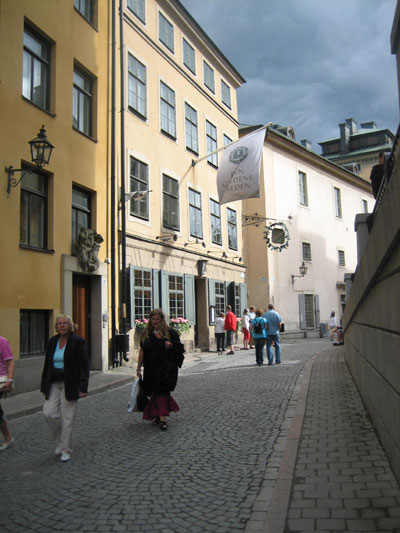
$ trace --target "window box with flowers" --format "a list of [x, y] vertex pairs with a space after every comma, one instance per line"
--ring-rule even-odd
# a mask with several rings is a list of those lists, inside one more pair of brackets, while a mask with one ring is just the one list
[[136, 319], [135, 322], [135, 329], [137, 333], [142, 334], [144, 331], [147, 325], [148, 321], [148, 319]]
[[169, 326], [170, 327], [176, 330], [180, 336], [186, 334], [190, 332], [191, 326], [188, 321], [188, 320], [182, 317], [176, 317], [178, 318], [174, 318], [170, 319]]

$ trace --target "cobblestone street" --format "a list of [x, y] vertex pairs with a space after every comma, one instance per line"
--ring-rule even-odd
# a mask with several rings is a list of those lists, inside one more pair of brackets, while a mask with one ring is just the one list
[[251, 516], [257, 513], [259, 495], [274, 483], [294, 410], [299, 376], [313, 355], [329, 347], [329, 340], [305, 339], [282, 344], [282, 365], [256, 367], [254, 350], [237, 352], [234, 356], [200, 355], [200, 360], [183, 366], [174, 396], [181, 408], [180, 412], [171, 416], [168, 432], [161, 432], [158, 427], [143, 421], [139, 413], [129, 414], [126, 409], [130, 384], [80, 400], [74, 432], [73, 460], [63, 465], [53, 455], [54, 445], [41, 412], [10, 421], [16, 444], [0, 457], [2, 483], [0, 487], [2, 510], [0, 520], [1, 530], [9, 532], [46, 531], [103, 531], [218, 532], [244, 531]]

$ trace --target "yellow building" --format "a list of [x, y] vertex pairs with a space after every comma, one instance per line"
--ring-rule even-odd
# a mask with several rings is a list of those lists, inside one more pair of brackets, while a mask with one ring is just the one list
[[[0, 2], [0, 48], [1, 52], [0, 85], [0, 113], [2, 126], [0, 130], [1, 162], [3, 173], [0, 201], [1, 224], [0, 295], [0, 334], [8, 338], [17, 361], [16, 388], [19, 392], [37, 388], [43, 362], [43, 354], [48, 337], [53, 334], [54, 319], [59, 312], [72, 314], [79, 333], [86, 337], [90, 347], [92, 369], [104, 369], [108, 366], [107, 283], [107, 265], [103, 262], [106, 257], [108, 233], [106, 212], [107, 198], [108, 95], [108, 58], [109, 3], [105, 1], [94, 2], [81, 0], [6, 0]], [[54, 148], [49, 164], [41, 168], [32, 165], [28, 143], [43, 125]], [[7, 193], [8, 178], [19, 182], [22, 172], [3, 172], [9, 166], [26, 171], [20, 183], [12, 182]], [[93, 230], [80, 235], [81, 227]], [[86, 261], [79, 249], [89, 254]], [[94, 249], [89, 239], [95, 239]]]
[[220, 152], [206, 157], [193, 166], [191, 161], [200, 159], [238, 138], [236, 89], [245, 81], [217, 47], [178, 1], [138, 1], [127, 0], [124, 11], [123, 37], [125, 70], [123, 77], [126, 97], [125, 116], [125, 159], [120, 166], [125, 166], [123, 192], [151, 191], [138, 199], [132, 198], [126, 205], [126, 248], [121, 218], [122, 248], [126, 250], [126, 268], [131, 274], [127, 289], [127, 331], [132, 326], [130, 333], [131, 353], [137, 353], [138, 336], [135, 332], [135, 321], [147, 317], [151, 308], [162, 307], [170, 319], [181, 317], [187, 319], [192, 327], [182, 338], [188, 348], [208, 348], [214, 344], [214, 319], [230, 303], [239, 317], [247, 299], [245, 268], [242, 261], [241, 202], [219, 206], [216, 181]]

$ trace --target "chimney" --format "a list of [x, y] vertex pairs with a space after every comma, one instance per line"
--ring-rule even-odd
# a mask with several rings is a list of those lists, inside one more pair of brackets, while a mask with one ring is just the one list
[[346, 119], [345, 121], [350, 128], [350, 134], [352, 135], [356, 133], [357, 131], [357, 125], [356, 121], [352, 118], [348, 118], [350, 119]]
[[311, 144], [312, 144], [310, 140], [306, 139], [304, 139], [300, 141], [300, 144], [308, 150], [311, 151]]
[[349, 124], [345, 122], [346, 123], [343, 123], [339, 124], [340, 132], [340, 154], [345, 154], [349, 153], [350, 143], [350, 136], [351, 132]]

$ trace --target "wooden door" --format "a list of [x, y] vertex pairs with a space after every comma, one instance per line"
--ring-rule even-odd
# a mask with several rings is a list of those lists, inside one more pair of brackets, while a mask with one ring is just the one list
[[90, 277], [81, 275], [73, 275], [73, 321], [75, 325], [75, 332], [86, 340], [90, 355], [90, 322], [91, 318], [90, 313], [90, 304], [91, 300], [90, 289]]

